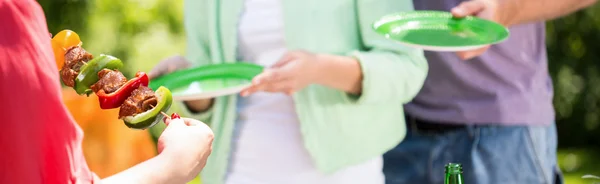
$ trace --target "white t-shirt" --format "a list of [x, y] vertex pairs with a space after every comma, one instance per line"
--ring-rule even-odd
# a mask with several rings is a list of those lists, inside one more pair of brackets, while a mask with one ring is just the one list
[[[247, 97], [240, 97], [238, 104], [238, 117], [234, 134], [233, 150], [226, 183], [231, 184], [383, 184], [382, 161], [380, 157], [356, 166], [350, 167], [330, 175], [325, 175], [317, 170], [307, 150], [304, 148], [297, 115], [295, 111], [293, 98], [282, 93], [272, 93], [260, 92]], [[267, 67], [272, 65], [286, 52], [282, 8], [282, 0], [246, 0], [239, 24], [238, 54], [240, 60], [255, 63]]]

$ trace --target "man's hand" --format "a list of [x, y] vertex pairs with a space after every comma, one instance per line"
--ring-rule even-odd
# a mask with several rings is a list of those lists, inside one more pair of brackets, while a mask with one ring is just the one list
[[214, 135], [211, 129], [203, 123], [197, 120], [186, 118], [165, 118], [164, 120], [167, 126], [159, 138], [157, 146], [159, 154], [155, 157], [145, 161], [133, 167], [102, 180], [104, 184], [138, 183], [151, 184], [183, 184], [187, 183], [197, 176], [206, 164], [208, 158], [212, 151], [212, 143]]
[[[464, 2], [459, 5], [451, 10], [451, 12], [455, 17], [460, 18], [468, 16], [476, 16], [485, 19], [489, 20], [505, 25], [498, 14], [497, 9], [498, 6], [495, 0], [472, 0], [470, 1]], [[489, 45], [482, 48], [474, 50], [457, 52], [457, 54], [461, 59], [466, 60], [476, 57], [482, 54], [489, 49]]]
[[178, 119], [165, 118], [165, 123], [168, 125], [159, 138], [157, 146], [159, 154], [168, 158], [172, 163], [170, 164], [174, 176], [178, 176], [186, 182], [188, 182], [198, 175], [198, 174], [204, 167], [208, 157], [212, 151], [212, 143], [214, 135], [211, 129], [205, 123], [189, 118], [176, 118]]
[[[507, 27], [514, 25], [540, 21], [546, 21], [561, 17], [590, 6], [596, 3], [597, 0], [514, 0], [471, 0], [462, 3], [451, 10], [452, 14], [456, 17], [462, 17], [471, 15], [496, 22]], [[480, 55], [486, 51], [489, 47], [489, 46], [483, 48], [471, 51], [458, 52], [457, 55], [462, 59], [466, 60]]]

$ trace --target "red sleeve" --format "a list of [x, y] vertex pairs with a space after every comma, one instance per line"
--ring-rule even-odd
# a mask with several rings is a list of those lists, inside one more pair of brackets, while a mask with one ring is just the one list
[[52, 184], [79, 183], [93, 183], [98, 180], [97, 176], [89, 170], [83, 155], [81, 145], [83, 133], [71, 116], [61, 100], [60, 83], [58, 76], [58, 70], [55, 64], [48, 31], [43, 11], [37, 2], [33, 0], [0, 0], [0, 66], [0, 148], [2, 149], [0, 159], [0, 183], [21, 184], [33, 184], [37, 183]]

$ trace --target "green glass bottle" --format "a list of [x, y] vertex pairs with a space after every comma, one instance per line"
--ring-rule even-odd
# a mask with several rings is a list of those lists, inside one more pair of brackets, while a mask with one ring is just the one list
[[453, 163], [448, 163], [445, 167], [445, 179], [444, 184], [464, 184], [462, 174], [462, 166], [461, 164]]

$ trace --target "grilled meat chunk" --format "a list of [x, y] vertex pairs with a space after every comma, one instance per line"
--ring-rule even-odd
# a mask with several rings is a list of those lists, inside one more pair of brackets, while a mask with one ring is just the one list
[[60, 72], [61, 79], [64, 84], [70, 87], [74, 87], [74, 80], [78, 74], [81, 68], [85, 63], [94, 57], [89, 53], [79, 46], [74, 46], [67, 51], [65, 55], [65, 62]]
[[63, 67], [60, 72], [60, 76], [62, 81], [65, 85], [70, 87], [74, 87], [75, 79], [78, 74], [78, 72], [74, 70], [69, 68]]
[[157, 99], [154, 92], [149, 88], [145, 86], [140, 86], [139, 88], [134, 90], [131, 95], [123, 103], [120, 108], [119, 114], [119, 118], [127, 116], [131, 116], [147, 111], [151, 109], [157, 105]]
[[98, 73], [99, 81], [94, 84], [90, 87], [96, 94], [99, 90], [104, 90], [105, 93], [111, 93], [117, 90], [127, 82], [126, 78], [122, 73], [117, 70], [104, 69], [99, 72]]
[[93, 56], [80, 46], [75, 46], [68, 49], [65, 55], [65, 66], [74, 70], [78, 71], [82, 64], [92, 59], [94, 57]]

